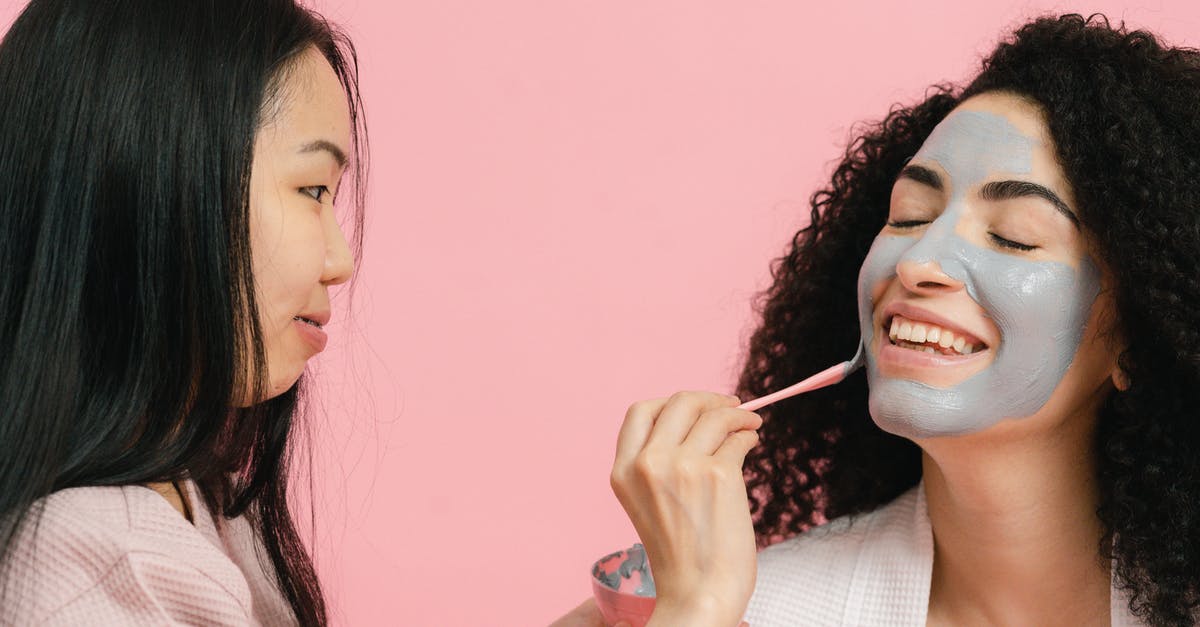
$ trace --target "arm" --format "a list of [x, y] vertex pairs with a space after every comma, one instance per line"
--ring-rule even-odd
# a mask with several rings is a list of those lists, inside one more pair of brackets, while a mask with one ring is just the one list
[[248, 590], [232, 590], [226, 585], [194, 566], [161, 554], [131, 552], [122, 557], [93, 584], [47, 615], [43, 624], [50, 625], [107, 624], [144, 625], [202, 624], [224, 626], [252, 625]]

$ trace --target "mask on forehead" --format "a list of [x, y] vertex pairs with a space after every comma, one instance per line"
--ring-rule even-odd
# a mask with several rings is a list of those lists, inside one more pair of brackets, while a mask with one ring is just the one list
[[[1100, 273], [1085, 255], [1077, 268], [1055, 261], [1033, 261], [975, 245], [954, 233], [964, 212], [967, 194], [993, 175], [1027, 175], [1031, 171], [1035, 141], [1021, 133], [1002, 116], [978, 111], [955, 111], [936, 127], [914, 158], [937, 163], [946, 171], [951, 195], [944, 212], [917, 236], [878, 235], [859, 272], [858, 295], [861, 331], [865, 346], [870, 414], [883, 430], [908, 438], [956, 435], [981, 431], [1007, 418], [1019, 418], [1033, 415], [1047, 402], [1076, 355], [1092, 305], [1099, 293]], [[896, 276], [896, 265], [901, 261], [936, 262], [944, 273], [965, 285], [966, 291], [994, 321], [1001, 335], [993, 360], [985, 369], [949, 388], [938, 388], [916, 381], [881, 375], [876, 358], [872, 289], [882, 281]]]

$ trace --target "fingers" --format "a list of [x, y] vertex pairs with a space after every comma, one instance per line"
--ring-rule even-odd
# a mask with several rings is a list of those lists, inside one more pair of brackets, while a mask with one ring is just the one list
[[605, 623], [593, 597], [590, 597], [578, 606], [549, 625], [549, 627], [604, 627]]
[[669, 399], [659, 398], [634, 403], [628, 410], [618, 435], [617, 446], [615, 457], [616, 465], [626, 465], [631, 463], [645, 446], [653, 428], [657, 417]]
[[729, 434], [713, 455], [714, 459], [741, 467], [748, 452], [758, 443], [759, 439], [757, 431], [749, 430], [743, 430]]
[[731, 433], [743, 430], [756, 430], [762, 425], [762, 418], [754, 413], [734, 407], [724, 407], [702, 414], [683, 442], [682, 447], [700, 455], [713, 455]]
[[632, 463], [639, 453], [648, 447], [673, 447], [680, 444], [691, 452], [707, 456], [715, 453], [729, 434], [746, 429], [757, 429], [763, 420], [758, 415], [735, 407], [738, 402], [737, 397], [705, 392], [680, 392], [669, 398], [650, 399], [633, 404], [629, 409], [618, 435], [615, 462], [615, 466], [624, 466]]
[[709, 411], [720, 408], [737, 406], [738, 401], [735, 397], [708, 392], [682, 392], [671, 396], [660, 412], [647, 442], [646, 447], [674, 447], [683, 442], [695, 423], [698, 417]]
[[[742, 468], [745, 454], [757, 441], [756, 430], [763, 421], [757, 414], [737, 408], [738, 398], [713, 393], [697, 392], [680, 392], [667, 399], [654, 399], [636, 403], [629, 408], [619, 434], [616, 454], [609, 482], [617, 497], [628, 510], [628, 502], [636, 501], [649, 486], [679, 486], [687, 483], [687, 477], [713, 464], [725, 467], [722, 473], [729, 476], [733, 470]], [[724, 450], [720, 458], [715, 454]]]

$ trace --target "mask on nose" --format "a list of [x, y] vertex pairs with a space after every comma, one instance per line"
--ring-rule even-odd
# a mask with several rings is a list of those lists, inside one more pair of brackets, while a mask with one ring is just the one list
[[972, 244], [955, 233], [964, 210], [967, 192], [985, 181], [992, 174], [1030, 174], [1035, 141], [1021, 133], [1002, 116], [979, 111], [957, 111], [937, 126], [914, 158], [936, 162], [947, 172], [952, 193], [944, 212], [918, 236], [878, 235], [859, 272], [858, 299], [862, 338], [868, 348], [875, 339], [872, 288], [895, 276], [898, 262], [936, 263], [945, 274], [964, 285], [969, 296], [982, 306], [1001, 332], [993, 360], [985, 369], [949, 388], [938, 388], [917, 381], [881, 375], [876, 360], [878, 346], [866, 351], [870, 414], [883, 430], [911, 439], [979, 432], [1007, 418], [1024, 418], [1037, 412], [1049, 399], [1074, 358], [1100, 284], [1100, 273], [1085, 255], [1079, 269], [1054, 261], [1032, 261]]

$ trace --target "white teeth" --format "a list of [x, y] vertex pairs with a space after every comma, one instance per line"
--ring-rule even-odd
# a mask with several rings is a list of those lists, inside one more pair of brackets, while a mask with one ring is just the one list
[[[939, 352], [934, 345], [943, 349], [951, 348], [959, 354], [968, 355], [982, 349], [983, 345], [967, 344], [965, 337], [956, 337], [952, 331], [924, 323], [913, 322], [897, 315], [892, 318], [889, 328], [889, 338], [895, 341], [903, 341], [905, 347], [930, 353]], [[908, 346], [909, 343], [918, 345], [927, 344], [927, 346]]]

